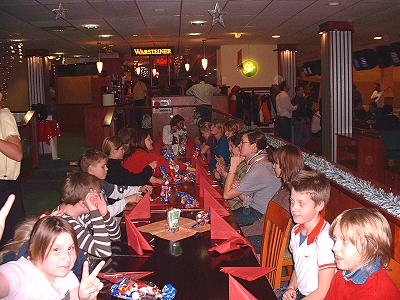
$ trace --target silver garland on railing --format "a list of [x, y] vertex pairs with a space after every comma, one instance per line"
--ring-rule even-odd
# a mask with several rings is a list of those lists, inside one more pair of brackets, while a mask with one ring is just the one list
[[[318, 156], [305, 153], [303, 153], [304, 161], [305, 165], [312, 169], [318, 170], [327, 176], [330, 180], [347, 189], [358, 194], [374, 204], [384, 209], [389, 213], [400, 218], [400, 196], [392, 193], [386, 193], [383, 189], [373, 186], [371, 182], [358, 178], [347, 172], [337, 167], [323, 158]], [[268, 144], [275, 148], [285, 145], [286, 143], [281, 140], [277, 139], [270, 135], [267, 135], [267, 140]]]

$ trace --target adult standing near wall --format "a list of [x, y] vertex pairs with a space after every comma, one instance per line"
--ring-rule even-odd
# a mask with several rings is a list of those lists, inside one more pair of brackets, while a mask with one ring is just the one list
[[143, 81], [142, 82], [136, 74], [132, 79], [133, 85], [132, 83], [133, 88], [132, 90], [136, 113], [136, 120], [139, 126], [140, 129], [143, 115], [143, 111], [141, 110], [146, 104], [147, 88], [146, 84]]
[[206, 122], [211, 122], [212, 111], [211, 106], [212, 108], [212, 103], [213, 95], [219, 94], [221, 89], [205, 82], [205, 77], [202, 76], [199, 83], [192, 86], [186, 91], [186, 95], [191, 95], [195, 97], [196, 105], [198, 105], [195, 111], [195, 114], [198, 114], [200, 118], [199, 123]]
[[17, 179], [20, 173], [20, 167], [23, 156], [23, 152], [17, 125], [13, 116], [9, 109], [4, 107], [3, 94], [0, 92], [0, 206], [3, 206], [5, 201], [9, 195], [14, 194], [15, 196], [15, 202], [9, 214], [4, 231], [3, 237], [0, 242], [1, 247], [5, 242], [13, 237], [14, 230], [18, 222], [24, 219], [25, 215], [20, 185]]
[[381, 88], [380, 83], [376, 83], [375, 86], [375, 88], [370, 98], [371, 100], [377, 104], [377, 108], [382, 108], [384, 105], [384, 95], [383, 97], [384, 92]]
[[285, 80], [279, 85], [280, 93], [276, 97], [276, 105], [278, 117], [277, 121], [278, 129], [278, 136], [281, 138], [291, 142], [291, 126], [292, 112], [296, 110], [297, 106], [291, 104], [291, 100], [289, 94], [288, 95], [289, 88]]

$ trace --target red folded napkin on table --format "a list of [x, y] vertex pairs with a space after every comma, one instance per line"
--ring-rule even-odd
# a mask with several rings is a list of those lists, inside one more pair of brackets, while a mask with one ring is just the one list
[[264, 276], [275, 269], [276, 268], [264, 267], [222, 267], [220, 271], [225, 273], [248, 281], [252, 281]]
[[191, 140], [187, 140], [186, 145], [186, 159], [188, 160], [192, 158], [195, 151], [195, 145], [193, 141]]
[[248, 291], [236, 280], [233, 277], [229, 275], [229, 300], [244, 300], [242, 299], [251, 300], [256, 300], [256, 298]]
[[196, 162], [196, 182], [199, 182], [200, 178], [200, 175], [206, 175], [207, 177], [207, 172], [204, 166], [204, 164], [201, 160], [197, 159]]
[[99, 273], [97, 276], [97, 277], [108, 280], [109, 281], [113, 283], [115, 283], [121, 279], [124, 278], [131, 278], [135, 280], [142, 278], [151, 274], [155, 272], [106, 272], [104, 273]]
[[241, 245], [246, 245], [250, 247], [254, 255], [257, 256], [254, 248], [252, 244], [238, 232], [226, 221], [211, 207], [210, 209], [211, 213], [210, 221], [211, 225], [211, 240], [226, 240], [222, 243], [207, 250], [211, 252], [216, 251], [221, 254], [241, 248]]
[[207, 174], [201, 173], [199, 175], [199, 195], [200, 197], [204, 197], [204, 190], [207, 185], [207, 187], [211, 186], [211, 180], [208, 176]]
[[145, 195], [136, 205], [129, 213], [125, 214], [125, 219], [128, 220], [146, 219], [150, 219], [151, 218], [150, 207], [150, 194], [148, 191]]
[[207, 175], [207, 180], [203, 180], [202, 185], [203, 185], [203, 189], [208, 190], [211, 195], [216, 199], [221, 199], [223, 198], [219, 191], [212, 185], [209, 177]]
[[230, 214], [227, 210], [220, 202], [216, 200], [212, 194], [211, 194], [209, 189], [204, 189], [204, 210], [207, 211], [212, 207], [219, 215], [223, 217], [225, 216], [229, 216]]
[[143, 236], [137, 229], [135, 225], [128, 219], [127, 221], [126, 219], [126, 230], [128, 245], [139, 255], [143, 255], [143, 250], [146, 250], [153, 251], [153, 249], [147, 241]]

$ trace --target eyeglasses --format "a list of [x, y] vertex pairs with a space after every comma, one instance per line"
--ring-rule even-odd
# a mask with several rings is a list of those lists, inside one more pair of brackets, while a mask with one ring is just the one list
[[249, 143], [251, 142], [247, 141], [241, 141], [240, 143], [242, 144]]

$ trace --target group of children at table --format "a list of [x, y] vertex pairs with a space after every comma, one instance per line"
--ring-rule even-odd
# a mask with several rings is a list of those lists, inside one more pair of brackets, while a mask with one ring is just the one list
[[[279, 299], [366, 299], [400, 299], [400, 293], [384, 270], [390, 259], [391, 232], [387, 221], [378, 211], [370, 209], [354, 209], [346, 211], [339, 215], [330, 226], [320, 215], [329, 199], [330, 188], [328, 180], [321, 173], [303, 170], [303, 157], [298, 148], [289, 145], [270, 151], [264, 134], [258, 130], [242, 132], [243, 126], [239, 121], [229, 121], [225, 124], [217, 122], [201, 124], [199, 128], [203, 138], [200, 148], [201, 155], [207, 159], [215, 177], [220, 179], [224, 187], [223, 198], [228, 199], [242, 231], [255, 246], [260, 246], [264, 217], [269, 201], [274, 201], [290, 212], [296, 225], [292, 229], [289, 247], [294, 259], [294, 270], [288, 287], [275, 291]], [[158, 153], [153, 153], [153, 143], [150, 133], [140, 130], [124, 129], [116, 136], [106, 138], [103, 143], [102, 151], [90, 149], [83, 154], [80, 163], [81, 172], [68, 175], [61, 186], [61, 203], [50, 215], [27, 220], [16, 229], [14, 237], [1, 251], [0, 282], [0, 298], [11, 299], [95, 299], [102, 286], [96, 276], [105, 263], [100, 262], [90, 275], [86, 258], [90, 256], [93, 270], [95, 260], [112, 256], [111, 241], [120, 238], [118, 215], [128, 206], [141, 200], [141, 193], [152, 192], [151, 184], [161, 183], [159, 166], [168, 166], [168, 162]], [[173, 136], [184, 134], [184, 121], [179, 115], [163, 131], [163, 140], [168, 147], [170, 141], [179, 140]], [[0, 213], [0, 234], [3, 227], [9, 206], [12, 201], [12, 196]]]
[[380, 212], [374, 209], [360, 208], [347, 210], [336, 217], [331, 226], [321, 215], [330, 197], [330, 182], [321, 172], [304, 170], [304, 162], [302, 152], [296, 147], [289, 144], [273, 150], [268, 146], [265, 134], [257, 130], [241, 131], [243, 127], [236, 121], [229, 121], [224, 127], [218, 122], [200, 125], [200, 129], [205, 139], [201, 152], [205, 153], [216, 144], [213, 137], [221, 139], [221, 134], [227, 136], [229, 155], [228, 163], [223, 155], [211, 152], [210, 169], [214, 167], [212, 160], [216, 160], [214, 175], [221, 180], [224, 188], [223, 197], [229, 200], [236, 219], [244, 234], [260, 253], [265, 214], [269, 203], [273, 201], [289, 212], [295, 224], [291, 231], [289, 247], [294, 263], [294, 269], [287, 287], [276, 290], [277, 298], [286, 300], [303, 299], [400, 299], [400, 292], [386, 272], [391, 256], [391, 232], [388, 222]]

